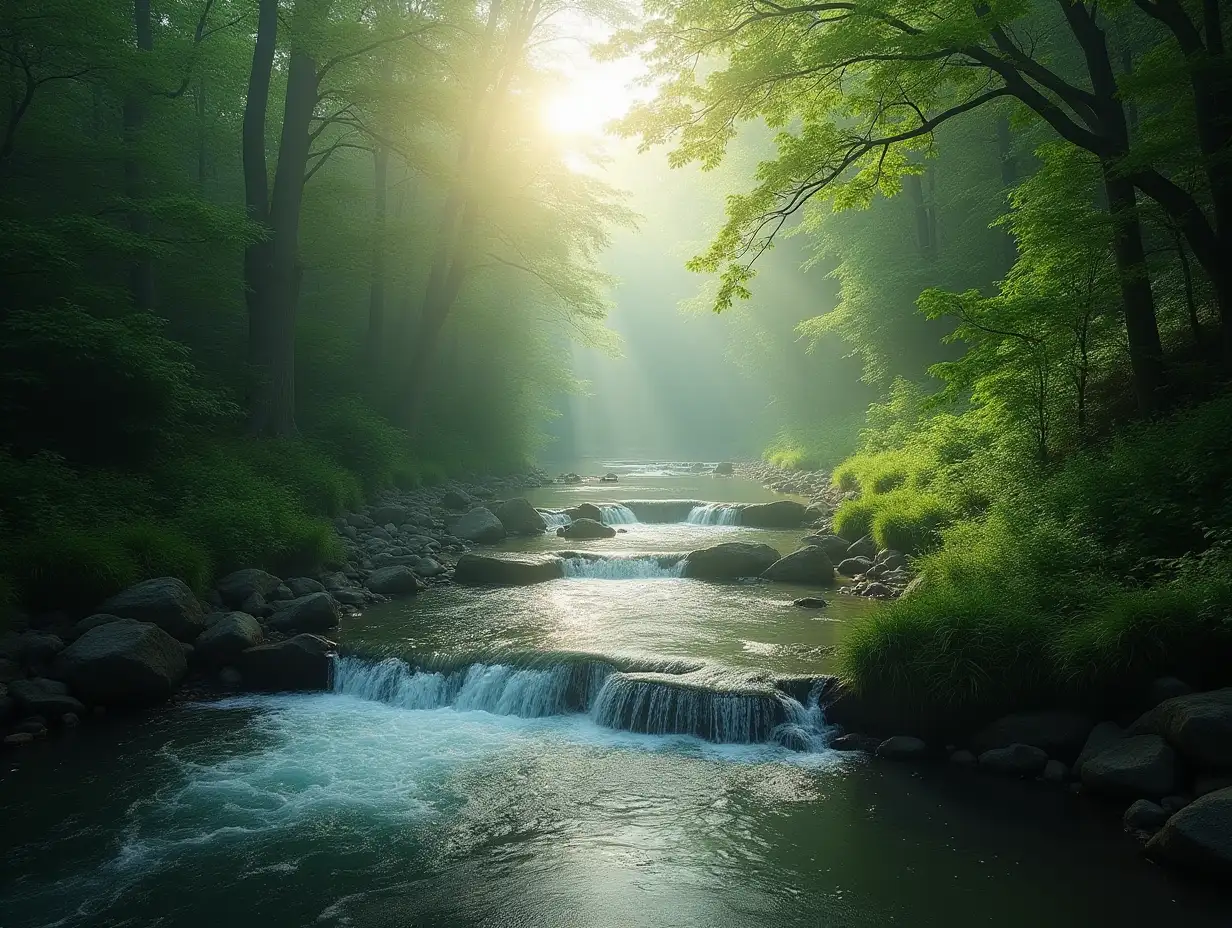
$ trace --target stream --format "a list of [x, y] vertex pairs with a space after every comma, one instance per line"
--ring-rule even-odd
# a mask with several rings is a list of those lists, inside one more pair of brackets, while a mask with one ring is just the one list
[[530, 499], [548, 510], [594, 501], [623, 533], [611, 539], [566, 542], [550, 534], [495, 546], [507, 551], [580, 551], [622, 555], [611, 561], [579, 560], [566, 578], [515, 589], [434, 588], [415, 598], [377, 606], [343, 624], [333, 692], [185, 701], [144, 717], [110, 719], [6, 757], [0, 780], [5, 865], [0, 875], [1, 926], [280, 926], [593, 928], [848, 928], [852, 926], [1041, 926], [1141, 925], [1227, 926], [1226, 899], [1153, 866], [1120, 831], [1119, 813], [1057, 788], [932, 766], [895, 765], [826, 749], [826, 722], [804, 692], [785, 697], [764, 680], [827, 672], [846, 625], [875, 605], [827, 590], [825, 610], [795, 608], [792, 600], [818, 591], [774, 583], [716, 584], [682, 578], [654, 558], [724, 541], [765, 541], [786, 554], [804, 534], [730, 525], [720, 505], [701, 512], [663, 500], [750, 504], [780, 498], [754, 483], [654, 466], [602, 466], [620, 474], [620, 483], [544, 487]]

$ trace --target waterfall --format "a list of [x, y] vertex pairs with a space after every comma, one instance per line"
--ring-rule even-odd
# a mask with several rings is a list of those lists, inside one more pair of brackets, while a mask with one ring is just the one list
[[570, 517], [562, 511], [552, 510], [540, 509], [537, 510], [544, 520], [549, 529], [554, 529], [568, 525], [571, 521]]
[[618, 503], [598, 504], [601, 514], [601, 522], [608, 525], [624, 525], [637, 523], [637, 519], [632, 511], [623, 505]]
[[684, 522], [695, 508], [706, 505], [705, 501], [682, 499], [636, 499], [623, 501], [622, 505], [630, 511], [638, 522], [659, 524]]
[[685, 555], [653, 555], [597, 557], [587, 557], [580, 553], [572, 553], [577, 556], [564, 556], [564, 577], [570, 578], [606, 579], [611, 580], [676, 578], [683, 574]]
[[740, 525], [740, 516], [742, 507], [737, 504], [723, 503], [707, 503], [693, 508], [690, 512], [686, 521], [691, 524], [712, 525]]
[[408, 710], [482, 711], [497, 715], [531, 718], [587, 713], [594, 723], [607, 728], [651, 735], [688, 735], [719, 743], [772, 743], [798, 752], [820, 752], [827, 746], [828, 730], [815, 690], [804, 704], [772, 686], [740, 679], [721, 679], [687, 662], [610, 658], [594, 655], [539, 655], [537, 660], [482, 661], [450, 667], [416, 667], [397, 657], [374, 660], [354, 655], [340, 656], [333, 661], [332, 692], [387, 704]]

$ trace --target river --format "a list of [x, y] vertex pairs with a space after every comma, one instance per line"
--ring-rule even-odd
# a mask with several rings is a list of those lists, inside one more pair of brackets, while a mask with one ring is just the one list
[[[590, 549], [632, 555], [621, 565], [517, 590], [434, 589], [412, 600], [377, 607], [343, 625], [335, 692], [185, 701], [149, 716], [104, 721], [6, 757], [0, 783], [5, 865], [0, 878], [0, 926], [402, 926], [796, 928], [900, 925], [949, 926], [1229, 925], [1225, 901], [1148, 863], [1120, 831], [1118, 815], [1062, 790], [947, 769], [878, 763], [824, 749], [824, 721], [802, 705], [792, 723], [818, 736], [810, 750], [791, 750], [735, 714], [729, 743], [608, 728], [602, 708], [618, 669], [688, 671], [716, 681], [825, 671], [845, 625], [871, 604], [827, 591], [830, 607], [815, 612], [790, 605], [802, 590], [763, 584], [717, 585], [672, 576], [633, 555], [678, 552], [722, 540], [758, 540], [791, 551], [801, 533], [649, 519], [648, 507], [614, 539], [563, 544], [555, 536], [508, 542], [507, 550]], [[776, 498], [757, 484], [650, 467], [624, 467], [619, 484], [544, 488], [531, 499], [553, 509], [584, 501], [685, 499], [750, 503]], [[572, 690], [578, 666], [593, 677], [581, 697]], [[653, 707], [636, 727], [655, 732]]]

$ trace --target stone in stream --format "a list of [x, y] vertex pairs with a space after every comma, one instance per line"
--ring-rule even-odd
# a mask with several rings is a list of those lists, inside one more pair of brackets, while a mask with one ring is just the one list
[[1046, 752], [1037, 747], [1025, 744], [1016, 743], [1003, 747], [991, 749], [979, 754], [979, 767], [993, 773], [1022, 777], [1034, 777], [1040, 774], [1049, 760]]
[[870, 535], [865, 535], [851, 544], [848, 548], [846, 554], [850, 558], [867, 558], [872, 564], [878, 553], [877, 545]]
[[1080, 777], [1082, 768], [1087, 761], [1102, 751], [1123, 739], [1125, 731], [1118, 725], [1110, 720], [1096, 724], [1089, 734], [1077, 759], [1074, 763], [1073, 768], [1075, 775]]
[[371, 513], [371, 518], [376, 525], [385, 526], [391, 524], [398, 528], [410, 520], [410, 513], [402, 506], [386, 504], [374, 508]]
[[253, 616], [243, 612], [229, 612], [214, 620], [194, 643], [196, 660], [206, 666], [219, 666], [230, 663], [239, 653], [262, 642], [263, 632], [261, 625]]
[[820, 597], [803, 597], [793, 601], [793, 605], [801, 608], [818, 609], [828, 607], [829, 602]]
[[203, 609], [190, 588], [180, 580], [171, 576], [147, 580], [127, 589], [106, 601], [100, 612], [155, 625], [178, 640], [191, 642], [204, 630]]
[[328, 688], [331, 656], [337, 645], [326, 639], [312, 634], [299, 634], [285, 641], [253, 647], [241, 652], [235, 663], [246, 688], [269, 691], [322, 690]]
[[976, 766], [978, 762], [976, 757], [970, 750], [961, 749], [953, 752], [948, 759], [950, 763], [960, 767], [968, 768]]
[[128, 619], [104, 613], [98, 613], [82, 619], [75, 624], [73, 628], [73, 639], [77, 638], [93, 628], [115, 622], [132, 622], [137, 620], [132, 619]]
[[268, 621], [269, 627], [280, 632], [311, 632], [326, 631], [337, 626], [340, 618], [336, 604], [328, 593], [316, 593], [280, 604], [280, 608]]
[[501, 503], [493, 512], [510, 535], [541, 535], [546, 531], [547, 525], [543, 517], [529, 502], [525, 497], [517, 497]]
[[713, 472], [716, 476], [732, 476], [734, 473], [734, 465], [730, 462], [721, 462], [715, 465]]
[[461, 516], [451, 528], [452, 533], [460, 538], [477, 543], [493, 543], [504, 539], [507, 534], [505, 527], [492, 511], [482, 507], [478, 507]]
[[1199, 770], [1217, 770], [1232, 769], [1232, 687], [1219, 690], [1189, 694], [1168, 699], [1146, 713], [1133, 723], [1127, 731], [1128, 735], [1154, 734], [1163, 737], [1190, 763]]
[[1204, 873], [1225, 880], [1232, 879], [1232, 787], [1202, 796], [1172, 816], [1147, 846], [1147, 853], [1155, 859]]
[[287, 585], [291, 593], [291, 598], [297, 598], [319, 592], [326, 592], [325, 587], [320, 581], [305, 577], [289, 578]]
[[595, 539], [616, 537], [617, 532], [613, 527], [605, 525], [600, 522], [587, 518], [578, 518], [557, 530], [557, 536], [573, 539]]
[[365, 581], [366, 588], [374, 593], [389, 596], [404, 596], [417, 594], [425, 585], [408, 566], [390, 566], [375, 570]]
[[1175, 677], [1168, 676], [1155, 679], [1150, 685], [1147, 692], [1147, 704], [1152, 708], [1172, 698], [1189, 695], [1194, 692], [1193, 688], [1183, 681]]
[[1169, 818], [1169, 813], [1159, 805], [1146, 799], [1140, 799], [1132, 803], [1123, 815], [1123, 824], [1127, 830], [1139, 831], [1153, 833], [1159, 830]]
[[587, 519], [598, 522], [602, 522], [602, 510], [597, 506], [591, 503], [582, 503], [563, 511], [572, 520], [583, 519]]
[[1094, 720], [1085, 714], [1066, 710], [1046, 710], [1015, 713], [998, 719], [975, 734], [971, 740], [971, 748], [977, 754], [1018, 743], [1039, 748], [1048, 755], [1071, 761], [1078, 755], [1094, 726]]
[[1044, 767], [1042, 774], [1042, 779], [1048, 782], [1059, 783], [1064, 783], [1069, 777], [1069, 769], [1066, 764], [1061, 761], [1054, 758], [1048, 760]]
[[769, 545], [734, 542], [728, 542], [690, 552], [684, 563], [683, 577], [713, 580], [725, 580], [760, 576], [763, 572], [780, 559], [779, 552]]
[[844, 560], [839, 563], [836, 568], [838, 573], [850, 577], [854, 577], [865, 573], [873, 566], [871, 559], [864, 557], [852, 557]]
[[61, 681], [43, 678], [34, 678], [14, 681], [8, 685], [8, 692], [20, 711], [33, 715], [41, 715], [48, 718], [57, 719], [67, 713], [74, 713], [79, 715], [84, 712], [84, 706], [80, 701], [69, 694], [69, 687]]
[[224, 604], [231, 609], [240, 609], [243, 605], [254, 593], [260, 596], [262, 600], [272, 599], [282, 583], [281, 579], [263, 570], [255, 568], [236, 570], [217, 581], [216, 588]]
[[847, 558], [847, 550], [850, 546], [849, 542], [836, 535], [823, 533], [811, 535], [802, 539], [802, 546], [817, 546], [823, 549], [832, 563], [838, 563]]
[[878, 757], [891, 760], [913, 760], [923, 758], [927, 751], [927, 745], [923, 740], [912, 736], [899, 735], [885, 739], [878, 746], [876, 752]]
[[833, 750], [843, 752], [862, 752], [872, 754], [876, 753], [882, 739], [873, 736], [856, 733], [848, 733], [832, 740], [828, 746]]
[[466, 585], [520, 586], [545, 582], [565, 577], [562, 558], [552, 555], [481, 555], [467, 552], [458, 561], [455, 567], [454, 578], [456, 583]]
[[1083, 785], [1094, 791], [1129, 799], [1158, 798], [1176, 792], [1179, 782], [1179, 772], [1175, 752], [1163, 739], [1156, 735], [1137, 735], [1120, 740], [1084, 762], [1081, 771]]
[[806, 507], [798, 502], [787, 500], [779, 500], [771, 503], [749, 504], [743, 508], [740, 515], [740, 524], [751, 527], [766, 528], [797, 528], [806, 521]]
[[830, 585], [834, 580], [835, 574], [833, 565], [823, 549], [819, 546], [807, 546], [799, 549], [781, 558], [765, 570], [761, 575], [763, 579], [775, 581], [811, 585]]
[[69, 684], [71, 690], [87, 703], [106, 705], [152, 705], [169, 698], [179, 685], [187, 670], [185, 655], [179, 643], [155, 624], [135, 622], [113, 622], [90, 629], [58, 655], [53, 668], [55, 677]]

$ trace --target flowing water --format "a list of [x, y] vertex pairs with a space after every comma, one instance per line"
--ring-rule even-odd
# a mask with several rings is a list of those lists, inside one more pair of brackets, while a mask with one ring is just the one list
[[106, 721], [5, 757], [0, 782], [5, 867], [0, 874], [0, 926], [390, 926], [798, 928], [863, 926], [1228, 925], [1226, 901], [1148, 865], [1119, 831], [1116, 814], [1061, 791], [936, 768], [873, 763], [826, 750], [827, 726], [810, 689], [781, 681], [824, 672], [846, 625], [870, 605], [829, 592], [830, 607], [815, 612], [790, 605], [804, 591], [765, 584], [708, 584], [679, 577], [679, 553], [720, 540], [766, 541], [789, 551], [803, 534], [742, 528], [728, 505], [774, 498], [755, 484], [654, 468], [622, 468], [620, 483], [537, 490], [534, 503], [554, 510], [586, 501], [602, 504], [605, 521], [626, 531], [613, 539], [567, 543], [553, 536], [507, 542], [509, 551], [571, 550], [565, 579], [514, 590], [435, 589], [415, 599], [374, 609], [344, 625], [331, 693], [234, 698], [176, 705], [149, 717]]

